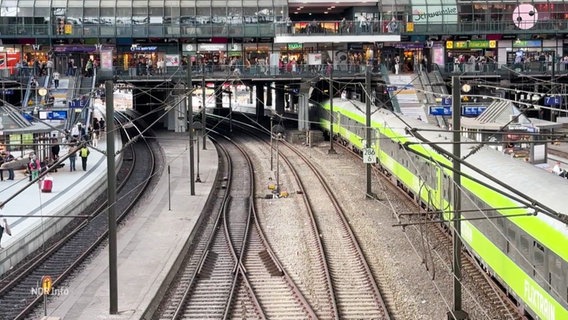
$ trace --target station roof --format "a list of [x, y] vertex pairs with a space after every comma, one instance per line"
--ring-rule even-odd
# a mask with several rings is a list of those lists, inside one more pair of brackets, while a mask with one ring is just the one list
[[539, 132], [543, 130], [561, 129], [563, 124], [535, 118], [528, 118], [510, 101], [493, 101], [482, 114], [475, 118], [462, 117], [461, 124], [463, 128], [470, 129], [500, 131], [504, 126], [508, 126], [507, 130], [523, 130], [535, 132]]

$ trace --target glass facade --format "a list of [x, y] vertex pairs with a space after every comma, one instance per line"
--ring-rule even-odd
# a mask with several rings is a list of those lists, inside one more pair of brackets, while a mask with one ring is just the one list
[[287, 2], [283, 0], [268, 1], [264, 0], [210, 0], [184, 1], [168, 0], [130, 1], [120, 0], [116, 1], [102, 0], [67, 1], [63, 0], [3, 0], [0, 5], [0, 33], [5, 36], [20, 36], [85, 37], [166, 37], [170, 36], [191, 37], [232, 36], [254, 36], [273, 35], [271, 24], [282, 20], [287, 13]]
[[[275, 26], [289, 16], [294, 20], [294, 12], [289, 13], [289, 6], [295, 9], [300, 4], [307, 5], [305, 1], [267, 0], [130, 0], [1, 0], [0, 5], [0, 32], [3, 37], [67, 38], [104, 37], [180, 37], [184, 38], [215, 37], [273, 37], [276, 30]], [[384, 32], [391, 21], [400, 22], [400, 32], [412, 34], [449, 34], [458, 32], [481, 33], [543, 32], [548, 33], [565, 30], [568, 16], [568, 1], [510, 1], [410, 0], [402, 1], [384, 0], [371, 7], [376, 11], [366, 10], [366, 19], [383, 24], [384, 28], [373, 28], [378, 32]], [[318, 15], [318, 21], [339, 21], [344, 17], [352, 21], [357, 21], [357, 5], [351, 7], [347, 1], [341, 14], [327, 18]], [[312, 20], [294, 21], [298, 29]], [[310, 11], [308, 6], [302, 11]]]

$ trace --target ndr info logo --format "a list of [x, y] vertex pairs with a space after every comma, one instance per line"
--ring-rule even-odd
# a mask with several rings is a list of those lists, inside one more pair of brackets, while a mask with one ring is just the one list
[[51, 290], [46, 291], [44, 288], [40, 287], [32, 287], [31, 290], [31, 294], [34, 295], [38, 296], [43, 295], [61, 296], [65, 296], [69, 295], [69, 291], [68, 287], [54, 288], [49, 289]]

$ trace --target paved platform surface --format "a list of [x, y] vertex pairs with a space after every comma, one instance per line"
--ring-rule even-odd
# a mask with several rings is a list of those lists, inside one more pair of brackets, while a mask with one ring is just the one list
[[159, 134], [158, 139], [163, 149], [166, 163], [170, 165], [170, 177], [166, 168], [162, 174], [157, 186], [138, 208], [137, 212], [130, 216], [125, 224], [120, 227], [117, 237], [118, 255], [118, 315], [109, 315], [109, 310], [108, 245], [104, 247], [80, 273], [76, 274], [68, 284], [68, 296], [51, 297], [47, 307], [47, 315], [59, 319], [139, 319], [153, 298], [184, 245], [195, 225], [212, 188], [218, 167], [218, 155], [211, 141], [207, 141], [207, 150], [200, 149], [200, 177], [203, 183], [195, 183], [195, 196], [190, 196], [189, 169], [189, 153], [187, 135], [182, 133], [164, 132]]
[[[103, 137], [96, 148], [91, 147], [86, 171], [82, 170], [80, 156], [76, 160], [76, 171], [70, 172], [69, 160], [64, 161], [65, 166], [56, 172], [48, 173], [53, 180], [53, 187], [51, 192], [42, 192], [38, 182], [30, 183], [29, 178], [23, 170], [15, 170], [15, 180], [7, 180], [8, 172], [3, 170], [4, 181], [0, 181], [0, 201], [6, 203], [0, 211], [0, 215], [6, 218], [12, 232], [12, 236], [5, 234], [1, 238], [0, 261], [0, 275], [10, 269], [33, 251], [39, 249], [47, 239], [69, 222], [70, 218], [54, 217], [65, 215], [76, 215], [88, 204], [87, 200], [95, 197], [100, 185], [106, 181], [106, 156], [101, 152], [106, 150], [106, 142]], [[69, 149], [62, 145], [59, 156], [65, 156]], [[115, 150], [119, 150], [121, 145], [120, 138], [117, 137]], [[120, 154], [117, 159], [121, 158]]]

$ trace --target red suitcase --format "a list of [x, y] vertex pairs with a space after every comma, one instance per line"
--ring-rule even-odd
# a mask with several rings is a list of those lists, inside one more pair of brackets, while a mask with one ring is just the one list
[[47, 177], [43, 179], [41, 183], [41, 191], [44, 192], [51, 192], [52, 190], [53, 184], [53, 180], [51, 177]]

